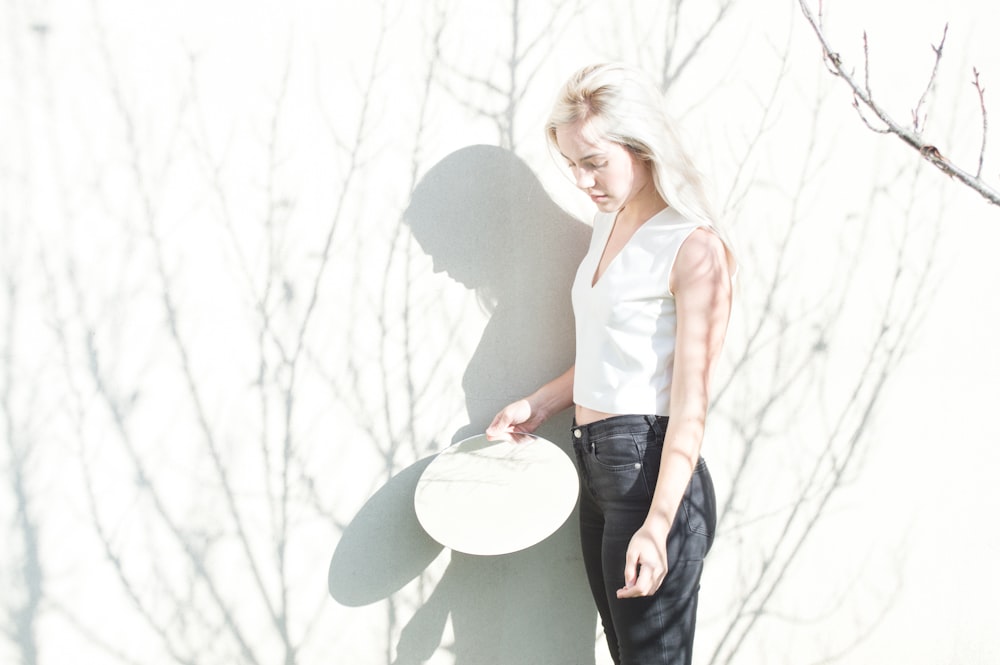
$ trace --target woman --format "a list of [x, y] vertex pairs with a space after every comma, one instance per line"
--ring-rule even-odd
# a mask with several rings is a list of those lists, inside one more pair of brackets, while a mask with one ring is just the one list
[[733, 259], [715, 228], [698, 175], [679, 146], [656, 86], [639, 72], [621, 65], [598, 65], [582, 69], [563, 86], [547, 125], [547, 138], [565, 159], [578, 187], [590, 195], [597, 208], [589, 251], [581, 262], [572, 289], [577, 344], [575, 363], [568, 371], [497, 413], [486, 433], [492, 438], [534, 430], [551, 415], [574, 405], [573, 441], [581, 479], [580, 527], [585, 567], [614, 662], [623, 665], [690, 663], [702, 562], [715, 535], [715, 497], [711, 479], [700, 453], [709, 398], [709, 372], [720, 351], [731, 310]]

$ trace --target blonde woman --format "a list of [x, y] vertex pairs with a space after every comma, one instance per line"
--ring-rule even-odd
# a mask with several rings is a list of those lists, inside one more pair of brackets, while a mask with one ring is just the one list
[[716, 228], [698, 174], [680, 146], [655, 85], [640, 72], [622, 65], [604, 64], [584, 68], [571, 77], [560, 92], [547, 125], [547, 139], [566, 161], [576, 185], [589, 195], [597, 208], [589, 250], [580, 265], [571, 291], [577, 330], [575, 364], [560, 376], [500, 411], [487, 430], [488, 437], [534, 430], [551, 415], [573, 405], [575, 418], [571, 434], [581, 480], [580, 524], [584, 563], [614, 662], [620, 665], [690, 664], [702, 564], [714, 538], [716, 513], [713, 483], [700, 453], [709, 399], [709, 374], [722, 346], [730, 312], [734, 261]]

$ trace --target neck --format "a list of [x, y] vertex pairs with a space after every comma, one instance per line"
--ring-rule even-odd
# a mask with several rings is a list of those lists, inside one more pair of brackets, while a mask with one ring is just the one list
[[637, 226], [642, 224], [656, 214], [669, 206], [660, 195], [651, 182], [647, 182], [623, 207], [618, 213], [618, 220], [626, 224]]

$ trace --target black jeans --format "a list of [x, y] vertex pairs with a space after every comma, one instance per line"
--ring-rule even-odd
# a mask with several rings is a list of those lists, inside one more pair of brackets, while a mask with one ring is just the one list
[[581, 482], [580, 526], [583, 556], [591, 588], [614, 662], [620, 665], [669, 665], [691, 663], [697, 604], [703, 561], [714, 539], [716, 522], [716, 503], [713, 482], [703, 459], [699, 459], [667, 538], [668, 573], [657, 593], [650, 597], [618, 600], [616, 590], [623, 586], [627, 545], [647, 516], [657, 478], [668, 418], [661, 416], [624, 415], [573, 428], [572, 435]]

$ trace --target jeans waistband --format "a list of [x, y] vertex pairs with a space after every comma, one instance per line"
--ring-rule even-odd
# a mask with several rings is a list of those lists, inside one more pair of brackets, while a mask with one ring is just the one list
[[572, 431], [573, 439], [583, 442], [590, 439], [601, 438], [617, 434], [646, 430], [650, 428], [657, 428], [660, 434], [665, 432], [668, 420], [668, 416], [627, 414], [614, 416], [584, 425], [577, 425], [574, 418]]

